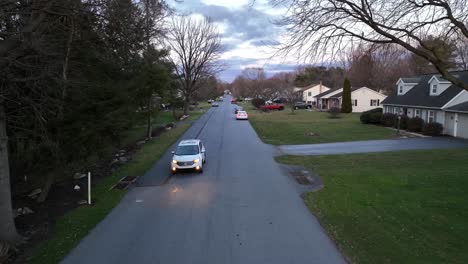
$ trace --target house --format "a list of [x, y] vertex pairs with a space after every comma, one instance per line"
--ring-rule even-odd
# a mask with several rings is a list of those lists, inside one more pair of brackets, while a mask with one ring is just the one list
[[[386, 97], [386, 95], [366, 87], [362, 87], [358, 88], [351, 88], [351, 94], [352, 106], [353, 112], [363, 112], [372, 109], [381, 107], [381, 103]], [[322, 110], [327, 110], [333, 107], [341, 107], [342, 98], [343, 92], [343, 88], [333, 89], [317, 95], [315, 97], [318, 103], [318, 108]]]
[[316, 106], [316, 100], [315, 96], [322, 93], [330, 90], [330, 88], [326, 87], [320, 83], [318, 84], [314, 84], [301, 88], [296, 88], [293, 90], [300, 92], [302, 92], [302, 100], [307, 103], [306, 104], [314, 106]]
[[[468, 138], [468, 92], [462, 88], [454, 85], [448, 81], [442, 78], [440, 74], [427, 74], [405, 78], [400, 78], [396, 84], [397, 89], [394, 94], [386, 98], [382, 103], [384, 109], [384, 113], [391, 113], [413, 117], [420, 117], [426, 122], [436, 122], [442, 124], [444, 128], [443, 133], [449, 135], [457, 137]], [[452, 73], [464, 82], [468, 84], [468, 71], [460, 71]]]

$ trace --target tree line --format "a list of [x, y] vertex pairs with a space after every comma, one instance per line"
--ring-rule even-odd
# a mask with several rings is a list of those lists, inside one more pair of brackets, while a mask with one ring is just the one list
[[44, 183], [38, 202], [44, 201], [56, 177], [65, 171], [68, 165], [87, 160], [90, 155], [103, 155], [108, 146], [119, 146], [126, 130], [142, 122], [146, 123], [147, 136], [151, 137], [152, 123], [163, 103], [182, 108], [184, 114], [188, 113], [188, 106], [195, 97], [203, 97], [203, 84], [216, 85], [216, 62], [222, 49], [217, 29], [209, 19], [199, 20], [176, 15], [166, 2], [161, 0], [5, 0], [0, 5], [0, 216], [0, 241], [13, 242], [18, 239], [13, 220], [10, 185], [27, 174], [32, 181]]
[[[294, 72], [280, 72], [268, 77], [264, 68], [245, 68], [234, 80], [231, 85], [235, 94], [241, 97], [258, 97], [272, 99], [276, 96], [287, 95], [291, 87], [304, 87], [321, 83], [329, 88], [342, 88], [344, 80], [348, 78], [353, 87], [366, 87], [389, 94], [395, 91], [395, 84], [399, 78], [415, 75], [436, 73], [437, 69], [434, 65], [425, 59], [395, 44], [384, 44], [380, 45], [363, 43], [350, 50], [330, 66], [299, 66]], [[430, 37], [424, 40], [427, 46], [432, 47], [442, 59], [440, 63], [450, 70], [468, 70], [466, 62], [468, 57], [467, 49], [468, 45], [438, 38]], [[421, 45], [417, 49], [424, 49]]]

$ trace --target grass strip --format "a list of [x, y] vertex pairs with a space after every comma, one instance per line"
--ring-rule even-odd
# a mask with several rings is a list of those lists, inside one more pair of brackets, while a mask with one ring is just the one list
[[93, 188], [93, 197], [97, 201], [94, 205], [89, 207], [85, 206], [77, 208], [69, 212], [57, 220], [47, 240], [39, 244], [33, 253], [31, 263], [42, 264], [58, 263], [107, 215], [120, 201], [126, 192], [118, 190], [110, 190], [108, 189], [124, 176], [136, 176], [143, 175], [147, 170], [151, 168], [156, 161], [160, 159], [167, 150], [190, 126], [189, 124], [180, 124], [174, 129], [167, 132], [145, 144], [135, 155], [131, 161], [120, 168], [110, 176], [100, 180]]

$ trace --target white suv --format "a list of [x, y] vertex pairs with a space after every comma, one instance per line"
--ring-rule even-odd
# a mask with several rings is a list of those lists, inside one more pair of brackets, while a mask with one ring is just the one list
[[203, 170], [203, 165], [206, 161], [205, 148], [200, 140], [196, 139], [192, 139], [188, 140], [182, 140], [178, 145], [176, 150], [172, 152], [174, 154], [171, 163], [171, 169], [172, 173], [176, 173], [178, 170], [187, 169], [194, 169], [201, 173]]

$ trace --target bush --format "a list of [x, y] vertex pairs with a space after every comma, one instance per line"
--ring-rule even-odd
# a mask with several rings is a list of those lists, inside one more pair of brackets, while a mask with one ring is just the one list
[[238, 97], [236, 100], [239, 102], [243, 102], [245, 100], [241, 97]]
[[412, 117], [414, 118], [410, 118], [408, 121], [407, 127], [408, 131], [415, 132], [421, 132], [424, 126], [424, 121], [422, 118], [418, 117]]
[[382, 108], [377, 108], [373, 109], [363, 112], [360, 117], [360, 121], [364, 124], [380, 124], [381, 119], [382, 115]]
[[[409, 117], [405, 115], [403, 115], [401, 116], [400, 125], [400, 129], [408, 129], [408, 125]], [[395, 126], [395, 128], [398, 128], [398, 121]]]
[[330, 118], [339, 118], [340, 112], [341, 114], [341, 109], [337, 107], [331, 107], [328, 111], [329, 115], [330, 113]]
[[257, 108], [257, 109], [261, 107], [261, 106], [265, 104], [265, 100], [258, 98], [256, 98], [251, 101], [253, 106]]
[[388, 127], [392, 127], [394, 126], [396, 122], [397, 116], [396, 114], [388, 113], [383, 113], [381, 119], [381, 124], [384, 126]]
[[423, 134], [433, 136], [438, 136], [442, 134], [443, 130], [443, 125], [439, 123], [435, 122], [430, 122], [432, 123], [427, 123], [423, 128]]

